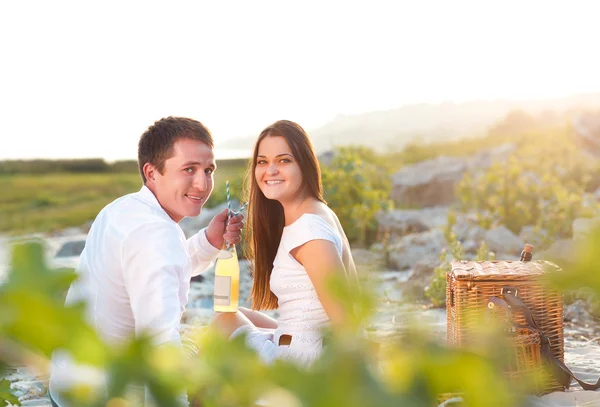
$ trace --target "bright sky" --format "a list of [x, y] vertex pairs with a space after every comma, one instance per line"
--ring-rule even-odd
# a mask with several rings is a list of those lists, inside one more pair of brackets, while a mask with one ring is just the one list
[[204, 122], [211, 130], [216, 141], [258, 134], [263, 127], [280, 118], [294, 119], [310, 131], [340, 115], [395, 108], [410, 103], [506, 98], [516, 99], [554, 97], [600, 91], [599, 23], [600, 3], [593, 1], [386, 1], [161, 1], [43, 1], [6, 1], [0, 3], [0, 159], [102, 157], [108, 159], [135, 159], [138, 136], [155, 120], [172, 114], [192, 117]]

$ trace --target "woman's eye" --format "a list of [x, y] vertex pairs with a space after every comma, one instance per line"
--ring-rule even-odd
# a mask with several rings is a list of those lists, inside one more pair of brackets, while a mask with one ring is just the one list
[[260, 160], [256, 163], [260, 165], [266, 164], [266, 161], [264, 160]]
[[283, 159], [279, 161], [282, 163], [289, 163], [292, 161], [290, 160], [286, 158], [287, 159]]

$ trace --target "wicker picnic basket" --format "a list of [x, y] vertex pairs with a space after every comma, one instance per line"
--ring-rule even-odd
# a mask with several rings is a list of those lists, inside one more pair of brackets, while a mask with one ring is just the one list
[[[560, 270], [552, 263], [541, 261], [456, 261], [451, 263], [451, 271], [447, 273], [447, 340], [450, 345], [468, 348], [475, 342], [480, 331], [482, 318], [491, 318], [512, 328], [507, 330], [511, 340], [512, 356], [504, 368], [509, 381], [518, 382], [525, 377], [537, 378], [532, 384], [531, 392], [541, 394], [564, 389], [565, 385], [556, 380], [545, 367], [542, 352], [550, 352], [557, 361], [564, 362], [563, 309], [562, 295], [546, 287], [540, 281], [543, 273]], [[517, 310], [516, 301], [533, 317], [535, 327], [529, 326], [526, 315], [511, 310]], [[541, 346], [541, 340], [546, 341], [545, 348]], [[515, 306], [507, 306], [507, 301]]]

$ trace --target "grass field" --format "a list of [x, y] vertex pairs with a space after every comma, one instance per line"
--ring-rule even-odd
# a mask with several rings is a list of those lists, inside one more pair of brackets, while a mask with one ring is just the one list
[[[73, 226], [80, 226], [93, 219], [102, 208], [116, 198], [125, 194], [138, 191], [142, 186], [139, 173], [61, 173], [41, 175], [4, 175], [0, 177], [0, 233], [11, 235], [39, 232], [47, 232]], [[215, 189], [207, 204], [211, 206], [225, 200], [225, 181], [229, 179], [232, 184], [232, 195], [237, 196], [241, 191], [241, 182], [245, 168], [245, 162], [233, 161], [231, 163], [219, 162], [219, 167], [215, 174]]]

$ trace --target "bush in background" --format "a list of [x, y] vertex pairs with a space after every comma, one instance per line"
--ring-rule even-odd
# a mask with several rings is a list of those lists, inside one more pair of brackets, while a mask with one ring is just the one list
[[365, 147], [344, 147], [335, 151], [334, 158], [330, 165], [322, 167], [322, 175], [325, 199], [332, 210], [337, 214], [350, 242], [363, 247], [373, 242], [377, 231], [377, 222], [375, 217], [378, 211], [388, 209], [391, 205], [390, 199], [391, 183], [388, 170], [381, 163], [381, 158], [372, 149]]
[[597, 213], [598, 206], [587, 207], [583, 205], [583, 195], [593, 184], [597, 169], [579, 150], [571, 133], [566, 129], [558, 129], [550, 132], [534, 133], [524, 137], [515, 152], [506, 163], [496, 163], [483, 172], [475, 174], [467, 174], [457, 187], [457, 195], [459, 202], [459, 210], [466, 212], [475, 212], [482, 227], [487, 228], [504, 225], [517, 235], [524, 226], [534, 226], [547, 231], [548, 243], [557, 239], [571, 237], [573, 220], [579, 217], [589, 217]]

